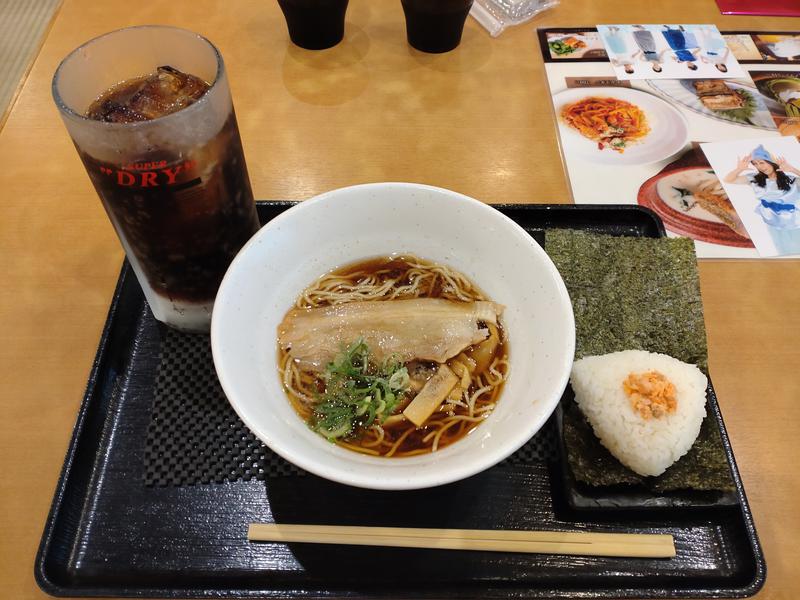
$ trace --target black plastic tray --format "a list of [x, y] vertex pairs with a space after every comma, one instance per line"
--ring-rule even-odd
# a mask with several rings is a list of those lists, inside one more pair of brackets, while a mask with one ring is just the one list
[[[765, 562], [729, 444], [728, 450], [739, 499], [738, 505], [704, 510], [618, 513], [574, 511], [566, 500], [558, 463], [504, 463], [466, 480], [433, 489], [404, 492], [367, 491], [337, 484], [309, 475], [180, 487], [147, 487], [143, 480], [143, 452], [163, 331], [152, 317], [133, 272], [124, 264], [35, 562], [35, 578], [45, 592], [62, 596], [340, 598], [537, 598], [556, 597], [615, 598], [744, 597], [758, 592], [765, 579]], [[674, 559], [634, 559], [287, 544], [251, 544], [245, 539], [248, 522], [283, 522], [434, 527], [596, 530], [672, 533], [678, 554]], [[569, 227], [621, 235], [664, 236], [664, 228], [654, 214], [637, 206], [497, 206], [541, 241], [544, 228]], [[259, 214], [265, 223], [292, 203], [259, 203]]]

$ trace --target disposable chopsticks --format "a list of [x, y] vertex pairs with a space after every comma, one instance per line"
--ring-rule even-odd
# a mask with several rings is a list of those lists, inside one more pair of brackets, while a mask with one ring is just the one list
[[672, 536], [668, 534], [646, 534], [540, 531], [450, 529], [437, 529], [289, 524], [255, 524], [248, 527], [248, 540], [263, 542], [291, 542], [423, 548], [461, 550], [473, 550], [597, 556], [665, 558], [674, 557], [676, 553]]

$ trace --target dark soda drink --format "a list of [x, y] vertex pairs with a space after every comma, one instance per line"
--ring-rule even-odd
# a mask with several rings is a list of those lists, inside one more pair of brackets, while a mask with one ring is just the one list
[[[174, 306], [207, 305], [212, 302], [224, 274], [235, 255], [258, 228], [258, 223], [233, 107], [218, 134], [181, 154], [159, 148], [123, 161], [111, 163], [96, 159], [87, 152], [78, 150], [109, 216], [123, 234], [125, 244], [145, 275], [153, 292], [169, 301]], [[160, 118], [186, 108], [201, 99], [210, 86], [201, 79], [163, 65], [154, 74], [125, 81], [102, 94], [87, 110], [86, 116], [92, 119], [115, 123], [136, 123]]]
[[464, 25], [474, 0], [401, 0], [406, 20], [407, 38], [410, 45], [418, 50], [430, 53], [442, 53], [455, 49], [460, 43]]
[[317, 50], [329, 48], [336, 45], [343, 39], [345, 16], [349, 0], [278, 0], [286, 20], [290, 38], [294, 44], [306, 49]]
[[[94, 94], [80, 93], [59, 79], [69, 76], [60, 67], [53, 84], [56, 100], [84, 165], [113, 224], [156, 318], [167, 324], [187, 331], [207, 331], [217, 289], [231, 261], [259, 226], [233, 106], [221, 62], [216, 49], [200, 37], [215, 52], [220, 64], [208, 67], [202, 78], [165, 63], [146, 73], [131, 73], [132, 77]], [[178, 38], [177, 45], [192, 43], [191, 39]], [[147, 27], [118, 31], [139, 33]], [[191, 34], [173, 28], [156, 28]]]

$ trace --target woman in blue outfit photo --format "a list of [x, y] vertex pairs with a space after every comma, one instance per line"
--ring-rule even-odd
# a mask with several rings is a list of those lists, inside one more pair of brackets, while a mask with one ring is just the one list
[[653, 71], [658, 73], [662, 72], [662, 56], [664, 51], [659, 53], [653, 33], [641, 25], [634, 25], [632, 32], [633, 39], [642, 53], [644, 60], [650, 64]]
[[681, 29], [673, 29], [666, 25], [665, 30], [661, 32], [667, 42], [672, 50], [675, 57], [678, 62], [685, 63], [689, 69], [694, 70], [698, 68], [696, 64], [697, 57], [696, 55], [699, 51], [699, 46], [693, 33]]
[[634, 64], [636, 64], [639, 51], [629, 48], [626, 33], [616, 26], [611, 26], [608, 31], [603, 37], [611, 53], [609, 57], [610, 61], [613, 65], [623, 67], [626, 73], [633, 74], [635, 70]]
[[[735, 169], [724, 178], [725, 183], [749, 185], [752, 189], [758, 202], [755, 210], [764, 220], [779, 255], [800, 254], [800, 194], [797, 183], [800, 170], [788, 163], [784, 157], [774, 156], [767, 151], [763, 145], [759, 145], [750, 155], [739, 158]], [[750, 165], [756, 169], [755, 174]]]
[[700, 48], [700, 56], [701, 60], [709, 64], [713, 64], [720, 72], [727, 73], [728, 69], [726, 63], [730, 54], [725, 41], [719, 33], [714, 29], [706, 27], [701, 27], [694, 33]]

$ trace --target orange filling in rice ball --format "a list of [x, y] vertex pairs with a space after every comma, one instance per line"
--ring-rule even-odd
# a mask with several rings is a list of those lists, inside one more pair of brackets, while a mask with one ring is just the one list
[[660, 418], [675, 412], [677, 408], [676, 388], [662, 373], [655, 370], [642, 373], [630, 373], [623, 383], [623, 388], [630, 401], [632, 407], [643, 419]]

